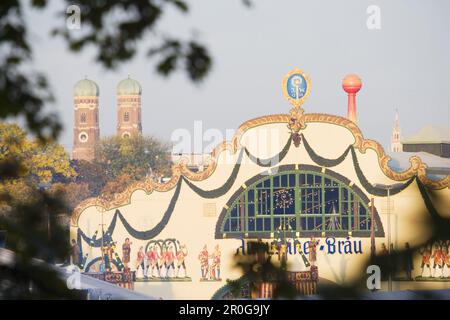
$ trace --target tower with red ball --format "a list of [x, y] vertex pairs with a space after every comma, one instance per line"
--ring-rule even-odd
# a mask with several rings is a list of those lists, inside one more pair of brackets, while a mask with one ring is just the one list
[[357, 123], [356, 99], [356, 93], [360, 90], [362, 86], [362, 82], [360, 78], [355, 74], [349, 74], [344, 78], [342, 82], [342, 86], [344, 90], [348, 95], [348, 107], [347, 118], [356, 123]]

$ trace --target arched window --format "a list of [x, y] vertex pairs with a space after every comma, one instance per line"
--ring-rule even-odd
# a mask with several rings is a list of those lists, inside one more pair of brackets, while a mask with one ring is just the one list
[[128, 122], [129, 120], [129, 112], [125, 112], [124, 115], [124, 122]]
[[[312, 170], [289, 170], [273, 175], [251, 179], [231, 199], [223, 210], [216, 229], [216, 238], [267, 238], [296, 237], [347, 236], [350, 232], [354, 236], [370, 237], [372, 221], [369, 200], [358, 187], [349, 185], [347, 179], [329, 170], [323, 173], [320, 167], [306, 166]], [[380, 236], [384, 235], [378, 215], [375, 209], [375, 235]]]
[[87, 116], [85, 112], [81, 113], [80, 119], [80, 123], [86, 123], [87, 121]]

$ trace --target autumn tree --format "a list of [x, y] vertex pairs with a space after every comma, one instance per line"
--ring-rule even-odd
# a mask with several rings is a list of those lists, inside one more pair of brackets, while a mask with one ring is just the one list
[[33, 139], [29, 139], [25, 131], [15, 124], [10, 124], [0, 123], [0, 166], [17, 164], [15, 170], [17, 174], [4, 177], [0, 183], [0, 190], [1, 198], [0, 205], [5, 209], [17, 203], [31, 202], [34, 200], [32, 196], [34, 188], [44, 188], [50, 185], [55, 175], [59, 175], [69, 178], [74, 177], [76, 173], [70, 165], [68, 154], [61, 145], [54, 143], [43, 144], [39, 140]]
[[106, 184], [109, 178], [105, 175], [105, 170], [104, 166], [100, 163], [94, 161], [78, 160], [74, 159], [70, 162], [72, 167], [76, 173], [75, 179], [74, 177], [71, 182], [78, 184], [83, 184], [87, 185], [90, 197], [94, 197], [99, 195]]
[[157, 179], [164, 177], [170, 176], [172, 163], [170, 153], [170, 145], [150, 136], [144, 136], [139, 135], [128, 138], [123, 138], [115, 136], [106, 138], [100, 140], [96, 147], [95, 158], [93, 163], [104, 169], [103, 174], [106, 180], [106, 184], [102, 192], [108, 194], [117, 193], [123, 191], [130, 183], [148, 178]]
[[79, 183], [71, 182], [66, 184], [58, 182], [59, 183], [52, 184], [49, 189], [49, 193], [55, 197], [63, 200], [67, 207], [67, 213], [69, 214], [73, 211], [76, 206], [84, 200], [92, 196], [87, 183]]

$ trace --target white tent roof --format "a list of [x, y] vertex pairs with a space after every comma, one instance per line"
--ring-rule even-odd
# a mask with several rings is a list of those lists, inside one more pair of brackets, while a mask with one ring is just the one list
[[[95, 291], [97, 298], [115, 300], [156, 300], [157, 298], [133, 291], [118, 286], [80, 273], [76, 275], [76, 278], [75, 282], [70, 282], [74, 285], [75, 289], [86, 290], [86, 289]], [[15, 259], [15, 253], [6, 249], [0, 248], [0, 265], [5, 265], [7, 266], [13, 264]], [[62, 279], [67, 282], [71, 280], [68, 279], [74, 274], [70, 272], [70, 267], [66, 268], [59, 266], [47, 265], [51, 268], [55, 268], [59, 273]], [[37, 259], [33, 259], [33, 263], [40, 264], [46, 263], [44, 261]]]

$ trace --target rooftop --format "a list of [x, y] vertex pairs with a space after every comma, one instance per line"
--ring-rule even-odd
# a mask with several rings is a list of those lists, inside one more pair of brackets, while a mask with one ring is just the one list
[[446, 126], [438, 126], [430, 125], [426, 126], [421, 129], [415, 134], [407, 138], [402, 140], [402, 144], [410, 144], [433, 143], [450, 143], [450, 124]]
[[411, 166], [409, 159], [413, 156], [417, 156], [428, 166], [427, 171], [427, 175], [431, 178], [438, 178], [443, 175], [450, 175], [450, 158], [445, 158], [441, 157], [425, 152], [393, 152], [388, 154], [391, 158], [388, 164], [393, 170], [398, 172], [406, 170]]

